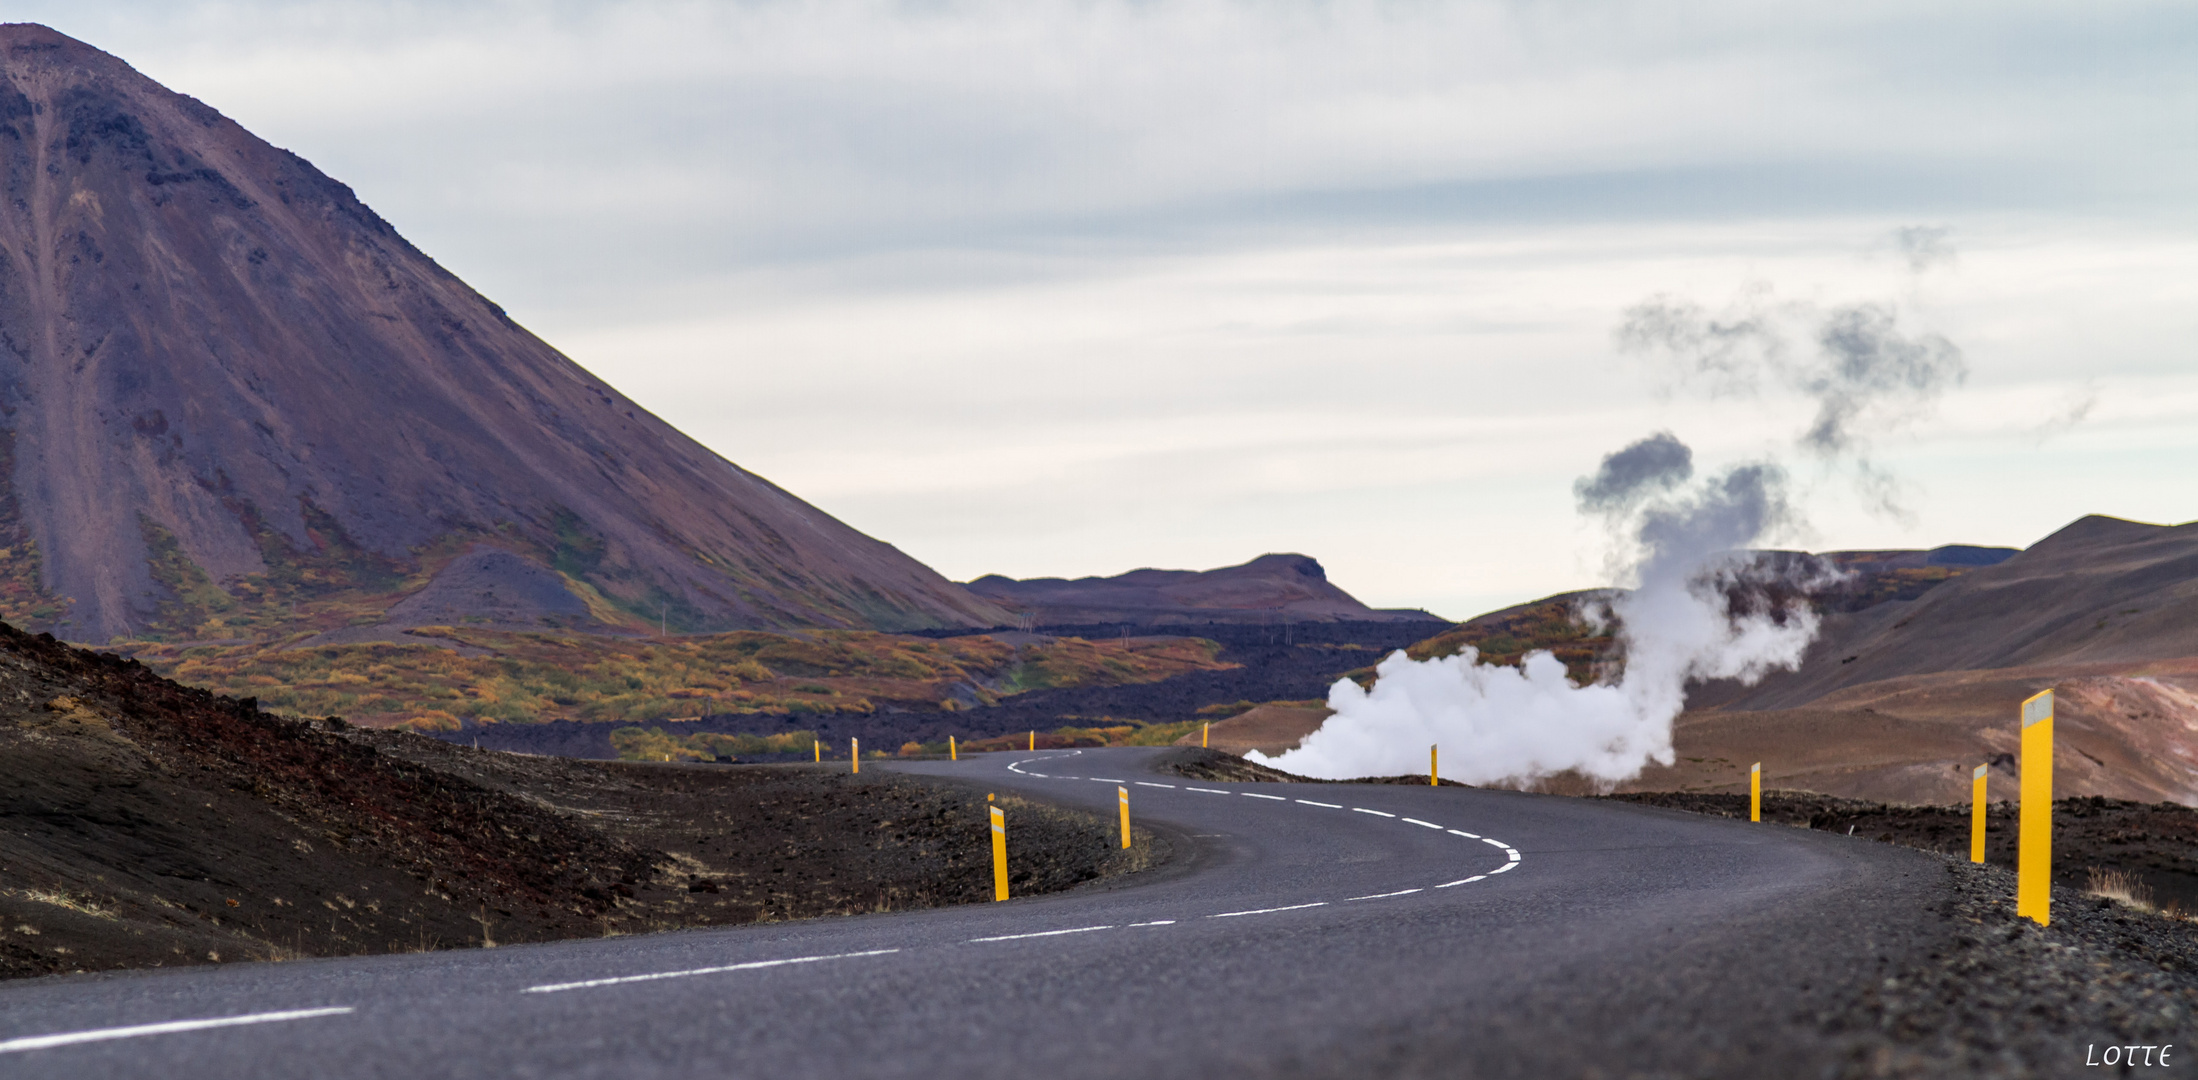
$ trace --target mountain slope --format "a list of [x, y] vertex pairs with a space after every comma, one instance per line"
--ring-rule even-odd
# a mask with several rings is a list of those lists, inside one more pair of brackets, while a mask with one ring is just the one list
[[1895, 678], [1939, 672], [2071, 664], [2126, 663], [2198, 656], [2198, 522], [2165, 527], [2095, 515], [2079, 519], [2004, 562], [1964, 573], [1911, 600], [1895, 601], [1828, 618], [1797, 672], [1772, 674], [1753, 688], [1714, 687], [1692, 699], [1695, 705], [1714, 703], [1737, 709], [1795, 708], [1844, 689]]
[[517, 618], [560, 625], [665, 623], [687, 629], [796, 626], [892, 628], [999, 624], [1004, 614], [922, 565], [711, 453], [560, 355], [403, 239], [347, 188], [192, 99], [168, 91], [107, 54], [37, 25], [0, 26], [0, 481], [0, 618], [82, 640], [251, 636], [372, 621], [460, 556], [493, 548], [557, 575], [571, 598]]

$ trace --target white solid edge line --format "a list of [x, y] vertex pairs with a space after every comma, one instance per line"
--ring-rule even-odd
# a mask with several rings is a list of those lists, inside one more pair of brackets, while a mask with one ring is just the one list
[[1521, 864], [1517, 862], [1508, 862], [1491, 871], [1491, 874], [1502, 873], [1507, 871]]
[[1424, 891], [1420, 887], [1393, 892], [1348, 898], [1344, 902], [1396, 897]]
[[1176, 785], [1139, 781], [1134, 783], [1139, 786], [1174, 789]]
[[1219, 789], [1203, 789], [1186, 786], [1183, 790], [1194, 792], [1224, 794], [1230, 794], [1230, 791]]
[[325, 1007], [191, 1020], [186, 1020], [16, 1038], [0, 1041], [0, 1054], [51, 1048], [81, 1043], [304, 1019], [353, 1013], [353, 1007]]
[[1293, 801], [1303, 804], [1316, 806], [1326, 808], [1335, 808], [1339, 809], [1344, 808], [1339, 804], [1330, 804], [1302, 799], [1296, 799]]
[[1273, 908], [1213, 914], [1205, 917], [1216, 918], [1272, 913], [1326, 906], [1328, 902], [1315, 902], [1304, 904]]
[[1177, 920], [1156, 920], [1154, 921], [1126, 924], [1130, 927], [1141, 927], [1164, 926], [1175, 925]]
[[1480, 881], [1485, 879], [1488, 875], [1478, 875], [1471, 877], [1435, 886], [1435, 888], [1447, 888], [1459, 885]]
[[1402, 821], [1431, 829], [1442, 830], [1442, 826], [1416, 819], [1407, 817], [1401, 819]]
[[1286, 797], [1261, 794], [1250, 792], [1238, 792], [1238, 794], [1249, 797], [1274, 801], [1288, 801]]
[[1446, 831], [1457, 836], [1474, 839], [1483, 839], [1478, 834], [1474, 834], [1455, 829], [1447, 829]]
[[884, 955], [901, 951], [897, 948], [848, 953], [759, 961], [687, 970], [597, 979], [555, 984], [545, 984], [524, 988], [523, 993], [544, 993], [735, 971], [751, 970], [840, 959]]
[[968, 939], [968, 943], [978, 943], [1004, 941], [1083, 933], [1118, 928], [1113, 925], [1102, 925], [1068, 929]]
[[1388, 818], [1395, 818], [1397, 815], [1376, 810], [1355, 807], [1351, 808], [1354, 812], [1358, 812], [1381, 816]]

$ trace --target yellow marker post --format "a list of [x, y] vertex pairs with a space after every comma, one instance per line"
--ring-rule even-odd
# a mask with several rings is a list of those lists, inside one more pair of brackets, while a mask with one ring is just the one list
[[1750, 780], [1750, 822], [1760, 822], [1761, 802], [1761, 765], [1758, 761], [1751, 767]]
[[1009, 897], [1006, 836], [1003, 812], [997, 805], [989, 807], [994, 871], [995, 901], [1006, 901]]
[[1035, 734], [1034, 730], [1030, 734], [1029, 749], [1034, 752], [1035, 749]]
[[1971, 862], [1980, 864], [1985, 862], [1985, 851], [1987, 808], [1987, 765], [1978, 765], [1973, 772], [1973, 795], [1971, 853]]
[[2054, 691], [2048, 689], [2026, 700], [2021, 707], [2021, 742], [2018, 874], [2016, 914], [2044, 925], [2049, 925], [2050, 903]]
[[958, 761], [958, 750], [954, 736], [950, 735], [949, 744], [950, 742], [950, 760]]
[[851, 738], [851, 759], [853, 764], [852, 771], [859, 774], [860, 764], [859, 738]]
[[1125, 850], [1132, 846], [1128, 793], [1125, 787], [1118, 787], [1118, 795], [1120, 810], [1121, 832], [1121, 845]]
[[1208, 748], [1210, 740], [1210, 721], [1202, 726], [1201, 747]]
[[813, 740], [813, 747], [816, 763], [821, 763], [821, 740]]
[[1430, 745], [1430, 785], [1435, 787], [1438, 783], [1438, 745]]

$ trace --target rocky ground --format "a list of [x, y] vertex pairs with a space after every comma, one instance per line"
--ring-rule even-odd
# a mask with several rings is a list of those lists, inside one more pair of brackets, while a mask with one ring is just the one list
[[2002, 868], [1945, 855], [1949, 899], [1936, 914], [1954, 929], [1948, 943], [1922, 963], [1897, 973], [1813, 1020], [1847, 1050], [1841, 1077], [1978, 1078], [2150, 1074], [2159, 1051], [2107, 1054], [2110, 1047], [2173, 1047], [2167, 1067], [2198, 1065], [2193, 1019], [2198, 1015], [2198, 924], [2057, 886], [2048, 927], [2013, 915], [2014, 874]]
[[[2141, 803], [2085, 796], [2055, 802], [2053, 840], [2056, 884], [2081, 891], [2090, 887], [2095, 876], [2112, 873], [2127, 876], [2124, 886], [2138, 898], [2165, 910], [2198, 913], [2198, 809], [2171, 803]], [[1799, 792], [1772, 791], [1763, 796], [1763, 816], [1765, 821], [1857, 835], [1967, 858], [1970, 844], [1969, 806], [1904, 806]], [[1616, 795], [1612, 799], [1730, 817], [1747, 816], [1747, 795], [1654, 792]], [[1986, 861], [2011, 871], [2015, 866], [2019, 826], [2015, 803], [1988, 803]]]
[[[2012, 1077], [2128, 1073], [2103, 1062], [2108, 1047], [2175, 1045], [2179, 1055], [2198, 1015], [2198, 923], [2184, 918], [2198, 874], [2198, 810], [2174, 804], [2146, 804], [2094, 798], [2060, 800], [2054, 811], [2055, 887], [2049, 926], [2016, 918], [2012, 906], [2017, 826], [2013, 803], [1988, 806], [1987, 864], [1968, 862], [1970, 808], [1890, 805], [1797, 792], [1770, 792], [1762, 800], [1766, 823], [1852, 834], [1937, 852], [1945, 860], [1947, 900], [1934, 914], [1952, 933], [1928, 959], [1810, 1019], [1847, 1049], [1841, 1077]], [[1618, 795], [1614, 799], [1730, 817], [1746, 817], [1747, 796], [1664, 792]], [[2198, 1040], [2168, 1064], [2198, 1065]], [[2089, 891], [2096, 885], [2123, 897], [2114, 900]]]
[[[0, 627], [0, 977], [84, 970], [465, 947], [975, 901], [990, 896], [985, 791], [948, 782], [812, 766], [681, 766], [569, 761], [476, 750], [405, 733], [364, 731], [340, 722], [291, 720], [158, 678], [138, 665]], [[1019, 894], [1057, 890], [1166, 857], [1158, 842], [1121, 852], [1101, 818], [1010, 801], [1019, 843], [1011, 847], [1011, 879]]]

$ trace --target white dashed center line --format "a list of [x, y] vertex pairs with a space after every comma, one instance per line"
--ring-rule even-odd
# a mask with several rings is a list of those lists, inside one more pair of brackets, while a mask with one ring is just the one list
[[528, 993], [544, 993], [712, 974], [889, 954], [896, 953], [900, 949], [884, 949], [859, 952], [759, 961], [694, 969], [531, 986], [522, 991]]
[[1273, 913], [1311, 908], [1322, 906], [1327, 906], [1327, 902], [1314, 902], [1303, 904], [1280, 907], [1214, 914], [1206, 917], [1211, 918], [1222, 918]]
[[84, 1043], [315, 1018], [353, 1013], [353, 1007], [325, 1007], [241, 1015], [224, 1017], [174, 1021], [36, 1036], [21, 1037], [0, 1041], [0, 1053], [14, 1053]]
[[994, 942], [1084, 933], [1112, 929], [1117, 927], [1110, 925], [1068, 929], [968, 939], [970, 943]]
[[[1233, 794], [1276, 802], [1293, 801], [1299, 804], [1327, 809], [1341, 809], [1386, 818], [1472, 840], [1478, 840], [1504, 852], [1507, 861], [1490, 872], [1443, 883], [1431, 888], [1442, 889], [1483, 881], [1521, 865], [1522, 853], [1503, 841], [1458, 829], [1447, 828], [1437, 823], [1365, 807], [1348, 807], [1340, 804], [1247, 791], [1237, 791], [1144, 781], [1131, 781], [1091, 776], [1093, 782], [1142, 786], [1209, 794]], [[974, 943], [1019, 940], [1115, 929], [1114, 925], [1089, 927], [969, 939]], [[1209, 914], [1205, 918], [1224, 918], [1278, 913], [1327, 906], [1329, 900], [1292, 905]], [[1424, 892], [1426, 888], [1411, 888], [1348, 898], [1337, 903], [1394, 898]], [[684, 973], [668, 973], [663, 975], [641, 976], [572, 985], [596, 985], [647, 978], [662, 978]], [[1125, 925], [1135, 927], [1175, 926], [1175, 920], [1155, 920]], [[803, 962], [799, 961], [779, 961], [756, 965], [737, 965], [731, 968], [703, 970], [733, 970], [743, 966], [766, 966], [770, 963]], [[1008, 768], [1022, 773], [1020, 766], [1028, 762], [1015, 762]], [[1046, 777], [1075, 780], [1086, 779], [1081, 777]], [[1045, 774], [1023, 773], [1041, 777]]]

